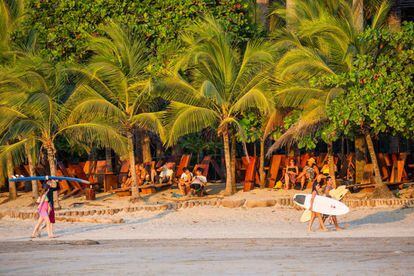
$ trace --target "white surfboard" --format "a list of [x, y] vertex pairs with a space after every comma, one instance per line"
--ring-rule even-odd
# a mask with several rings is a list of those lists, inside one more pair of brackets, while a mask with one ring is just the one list
[[349, 191], [346, 187], [347, 186], [343, 185], [336, 188], [337, 189], [332, 189], [329, 193], [331, 197], [335, 199], [340, 201]]
[[[317, 195], [314, 200], [313, 207], [313, 211], [319, 213], [330, 215], [334, 215], [336, 216], [343, 215], [349, 212], [349, 208], [344, 204], [334, 199], [322, 196]], [[311, 194], [295, 194], [293, 199], [294, 203], [306, 209], [310, 209], [310, 203], [312, 196]]]

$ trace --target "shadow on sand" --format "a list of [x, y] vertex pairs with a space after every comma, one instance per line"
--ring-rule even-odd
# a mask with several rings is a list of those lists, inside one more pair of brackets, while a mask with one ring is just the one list
[[377, 212], [366, 216], [365, 217], [353, 220], [346, 222], [350, 224], [350, 228], [355, 228], [363, 225], [372, 224], [384, 224], [397, 222], [402, 221], [410, 214], [414, 212], [414, 208], [403, 208], [405, 207], [397, 209]]
[[163, 212], [156, 214], [149, 218], [131, 219], [126, 220], [125, 223], [119, 224], [100, 224], [89, 226], [85, 226], [85, 225], [78, 227], [67, 229], [66, 229], [55, 231], [55, 234], [60, 237], [62, 236], [76, 234], [105, 229], [115, 228], [120, 227], [137, 225], [145, 223], [153, 220], [160, 219], [172, 212], [175, 212], [172, 210], [167, 210]]

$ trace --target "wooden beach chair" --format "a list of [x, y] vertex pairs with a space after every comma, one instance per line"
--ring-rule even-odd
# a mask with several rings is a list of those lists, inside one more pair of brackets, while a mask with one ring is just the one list
[[243, 191], [247, 192], [253, 189], [256, 181], [257, 171], [257, 157], [255, 156], [250, 156], [249, 159], [249, 161], [247, 161], [247, 157], [242, 157], [246, 160], [245, 161], [247, 164], [245, 176], [243, 183]]
[[191, 158], [191, 154], [187, 154], [189, 155], [182, 155], [182, 156], [178, 165], [176, 169], [175, 177], [178, 178], [180, 178], [183, 172], [183, 168], [188, 167], [190, 163]]
[[271, 159], [269, 170], [268, 186], [269, 188], [273, 188], [275, 186], [279, 173], [280, 168], [282, 163], [282, 160], [284, 155], [273, 155]]

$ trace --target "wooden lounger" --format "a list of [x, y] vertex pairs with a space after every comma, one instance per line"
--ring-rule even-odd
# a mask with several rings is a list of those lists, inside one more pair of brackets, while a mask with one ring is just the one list
[[180, 178], [183, 172], [183, 168], [188, 167], [190, 163], [191, 158], [191, 154], [187, 154], [189, 155], [184, 155], [182, 156], [178, 165], [176, 169], [176, 173], [175, 176], [176, 178]]
[[[257, 157], [253, 156], [249, 157], [249, 163], [247, 163], [246, 173], [245, 174], [245, 178], [243, 182], [243, 191], [249, 191], [253, 189], [254, 189], [255, 182], [257, 171], [256, 166], [257, 168]], [[248, 159], [245, 157], [244, 157], [244, 158]]]
[[273, 188], [275, 185], [279, 173], [280, 167], [282, 161], [283, 155], [273, 155], [271, 159], [271, 161], [269, 171], [268, 186], [269, 188]]

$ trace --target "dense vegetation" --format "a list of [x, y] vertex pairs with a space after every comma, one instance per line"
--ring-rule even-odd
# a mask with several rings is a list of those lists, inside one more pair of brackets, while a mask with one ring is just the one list
[[[79, 153], [105, 147], [130, 160], [132, 173], [136, 157], [151, 158], [150, 139], [161, 142], [167, 147], [181, 147], [198, 154], [203, 150], [221, 149], [225, 158], [226, 192], [230, 194], [235, 191], [235, 163], [237, 145], [247, 154], [246, 143], [260, 142], [260, 182], [264, 184], [264, 155], [284, 146], [313, 149], [320, 140], [327, 144], [331, 169], [333, 173], [333, 144], [339, 137], [365, 135], [372, 160], [376, 163], [372, 137], [388, 133], [411, 137], [414, 132], [413, 53], [414, 23], [404, 23], [400, 30], [387, 24], [391, 4], [386, 1], [369, 1], [364, 9], [357, 5], [358, 1], [340, 0], [295, 1], [295, 6], [287, 11], [282, 2], [269, 12], [272, 25], [265, 34], [253, 21], [258, 10], [253, 1], [170, 0], [166, 1], [143, 0], [101, 1], [0, 0], [0, 63], [0, 158], [5, 175], [13, 175], [13, 166], [26, 161], [32, 169], [45, 152], [51, 173], [55, 173], [56, 153], [70, 147]], [[136, 141], [142, 142], [142, 155], [137, 152]], [[134, 178], [133, 196], [138, 196], [137, 182]], [[265, 147], [268, 140], [276, 140], [270, 150]], [[384, 191], [381, 179], [377, 178], [378, 187]], [[204, 142], [206, 136], [214, 139]]]

